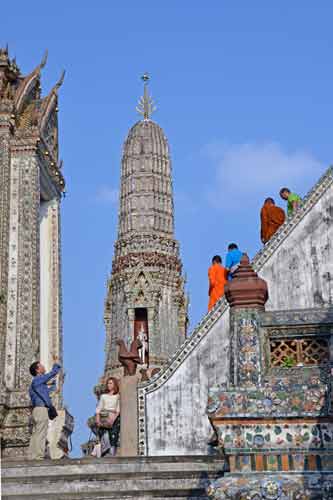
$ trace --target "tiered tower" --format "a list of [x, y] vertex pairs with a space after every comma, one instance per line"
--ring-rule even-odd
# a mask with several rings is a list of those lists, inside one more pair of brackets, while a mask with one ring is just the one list
[[184, 279], [182, 275], [182, 265], [179, 254], [179, 245], [174, 236], [174, 213], [171, 163], [168, 143], [162, 129], [150, 117], [155, 108], [148, 92], [148, 77], [146, 73], [142, 78], [144, 82], [144, 94], [140, 101], [137, 109], [144, 117], [132, 127], [124, 144], [121, 172], [121, 184], [118, 231], [111, 276], [108, 282], [107, 295], [105, 303], [106, 355], [105, 374], [119, 372], [118, 349], [117, 340], [124, 340], [128, 347], [137, 336], [144, 334], [148, 343], [144, 360], [150, 369], [160, 367], [185, 339], [187, 320], [187, 301], [184, 289]]
[[[10, 59], [7, 49], [0, 49], [0, 423], [2, 452], [4, 456], [24, 456], [29, 442], [28, 419], [30, 412], [30, 401], [28, 395], [28, 387], [31, 381], [29, 366], [33, 361], [40, 359], [48, 370], [52, 365], [54, 356], [62, 362], [61, 277], [60, 230], [60, 208], [61, 196], [65, 185], [58, 156], [58, 90], [63, 80], [63, 76], [46, 97], [41, 97], [41, 71], [46, 62], [46, 58], [27, 76], [22, 75], [15, 61]], [[59, 409], [62, 404], [62, 380], [53, 401]]]

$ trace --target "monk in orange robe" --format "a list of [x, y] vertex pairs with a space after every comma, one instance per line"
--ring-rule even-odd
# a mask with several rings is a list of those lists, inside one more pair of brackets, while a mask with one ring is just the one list
[[222, 261], [221, 256], [215, 255], [212, 260], [212, 264], [208, 271], [209, 285], [209, 299], [208, 310], [210, 310], [214, 305], [224, 294], [224, 287], [227, 282], [227, 273], [225, 268], [221, 265]]
[[274, 235], [279, 228], [285, 221], [285, 213], [283, 209], [275, 205], [275, 202], [273, 198], [267, 198], [261, 210], [261, 239], [264, 244]]

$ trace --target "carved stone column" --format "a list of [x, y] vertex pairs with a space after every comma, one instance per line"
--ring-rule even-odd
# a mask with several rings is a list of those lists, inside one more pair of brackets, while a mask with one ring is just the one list
[[9, 269], [8, 262], [8, 250], [9, 228], [10, 224], [9, 220], [10, 200], [10, 138], [11, 134], [10, 130], [11, 126], [10, 117], [13, 105], [10, 100], [0, 100], [0, 364], [1, 368], [0, 381], [0, 428], [5, 416], [8, 403], [9, 392], [6, 386], [5, 360], [6, 342], [7, 309], [8, 293], [8, 273]]
[[267, 285], [265, 281], [259, 278], [250, 265], [248, 256], [244, 255], [232, 281], [228, 282], [225, 288], [225, 294], [231, 308], [230, 323], [230, 333], [231, 339], [230, 346], [231, 350], [230, 357], [230, 380], [231, 384], [241, 387], [254, 388], [259, 384], [261, 376], [260, 360], [261, 356], [259, 336], [259, 319], [260, 313], [264, 311], [264, 306], [268, 298], [268, 294]]
[[156, 322], [156, 311], [158, 306], [156, 304], [159, 303], [155, 300], [155, 307], [149, 307], [147, 311], [148, 315], [148, 326], [150, 350], [149, 357], [149, 363], [150, 367], [156, 365], [156, 361], [158, 356], [156, 354], [159, 352], [157, 343], [161, 340], [157, 338], [158, 332]]

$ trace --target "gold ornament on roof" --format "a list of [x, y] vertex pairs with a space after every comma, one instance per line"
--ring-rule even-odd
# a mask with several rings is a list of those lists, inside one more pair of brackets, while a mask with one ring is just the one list
[[148, 83], [150, 79], [150, 77], [148, 73], [144, 73], [144, 75], [140, 78], [143, 80], [144, 84], [144, 93], [142, 97], [140, 99], [136, 108], [137, 112], [143, 116], [144, 120], [148, 120], [152, 114], [156, 109], [154, 102], [148, 91]]

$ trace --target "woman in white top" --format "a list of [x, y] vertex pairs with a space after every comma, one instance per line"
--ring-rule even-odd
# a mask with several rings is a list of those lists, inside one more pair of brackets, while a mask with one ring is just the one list
[[120, 426], [120, 397], [118, 380], [113, 377], [109, 377], [106, 382], [106, 393], [101, 395], [101, 396], [96, 409], [96, 423], [101, 443], [101, 456], [110, 455], [115, 456], [119, 440]]

